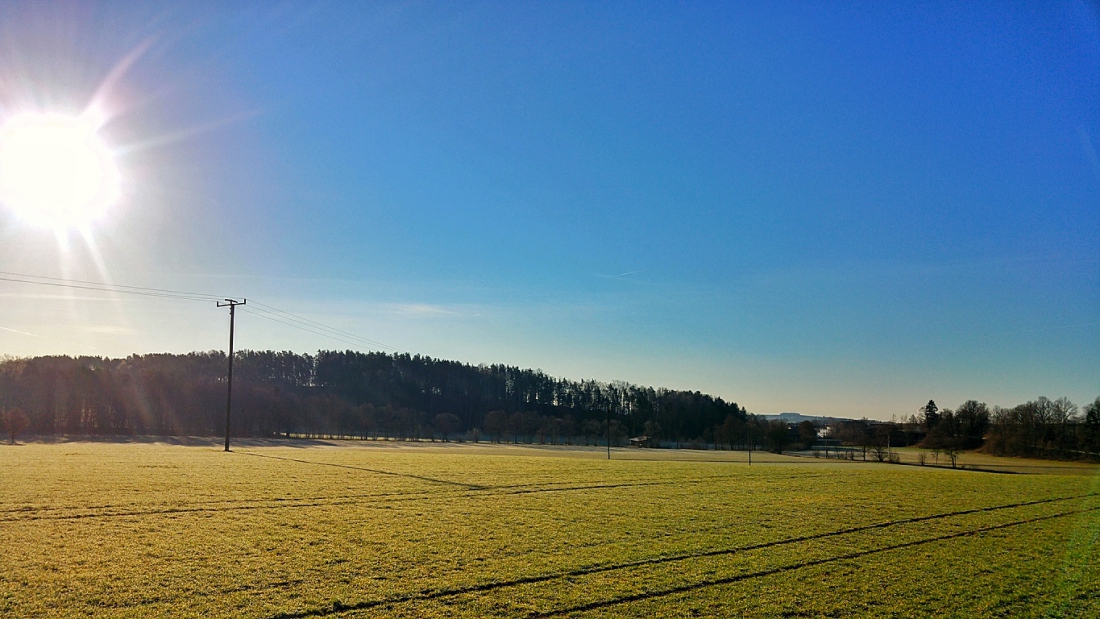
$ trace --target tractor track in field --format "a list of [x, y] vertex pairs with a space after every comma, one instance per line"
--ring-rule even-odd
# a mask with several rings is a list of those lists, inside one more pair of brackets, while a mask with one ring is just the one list
[[[338, 505], [352, 503], [357, 499], [394, 499], [405, 500], [409, 497], [428, 499], [442, 496], [427, 490], [401, 492], [351, 494], [342, 496], [280, 497], [258, 501], [254, 499], [215, 499], [204, 501], [193, 501], [157, 509], [135, 509], [133, 504], [109, 504], [85, 506], [29, 506], [0, 508], [0, 524], [15, 521], [52, 519], [63, 520], [119, 516], [131, 516], [216, 511], [253, 510], [266, 508], [313, 507], [328, 504]], [[691, 485], [730, 479], [728, 475], [718, 475], [687, 479], [656, 479], [610, 484], [594, 481], [585, 485], [570, 485], [566, 482], [543, 482], [527, 484], [489, 485], [474, 484], [353, 465], [323, 462], [235, 450], [236, 454], [321, 466], [325, 466], [411, 479], [461, 488], [454, 496], [486, 494], [515, 495], [667, 485]], [[63, 511], [79, 511], [84, 513], [55, 514]]]
[[[690, 480], [655, 480], [610, 484], [558, 485], [518, 484], [503, 486], [479, 486], [444, 494], [434, 491], [423, 491], [357, 494], [328, 497], [302, 498], [277, 498], [260, 501], [249, 499], [191, 502], [169, 507], [134, 509], [132, 505], [109, 505], [86, 507], [28, 507], [0, 509], [0, 524], [41, 520], [73, 520], [196, 513], [208, 513], [348, 505], [353, 504], [368, 507], [380, 502], [429, 500], [460, 497], [499, 497], [535, 494], [671, 485], [688, 485], [706, 483], [720, 478]], [[64, 510], [85, 512], [81, 513], [55, 513]]]
[[[732, 548], [663, 556], [613, 564], [597, 565], [554, 573], [445, 589], [427, 589], [354, 604], [339, 604], [298, 612], [273, 615], [270, 619], [291, 619], [324, 616], [341, 612], [391, 606], [410, 602], [425, 601], [467, 594], [484, 593], [504, 588], [614, 571], [738, 553], [782, 546], [894, 526], [935, 520], [970, 514], [996, 511], [1100, 496], [1100, 492], [1051, 498], [969, 509], [888, 521], [815, 534]], [[135, 602], [111, 604], [110, 607], [127, 608], [146, 606], [173, 601], [183, 597], [222, 595], [250, 591], [260, 592], [303, 584], [309, 579], [300, 578], [267, 583], [249, 584], [209, 591], [200, 591], [153, 597]], [[671, 595], [695, 588], [702, 588], [769, 574], [847, 558], [843, 556], [796, 566], [787, 566], [768, 571], [701, 583], [649, 593], [650, 598]], [[532, 616], [550, 616], [641, 600], [638, 596], [626, 596], [594, 603], [598, 606], [560, 610]], [[989, 530], [1099, 509], [1090, 508], [1083, 510], [1001, 525], [993, 525]], [[936, 541], [940, 538], [901, 544], [897, 548]], [[984, 531], [983, 529], [948, 535], [945, 539]], [[862, 552], [868, 554], [890, 550], [891, 547]], [[239, 506], [260, 509], [264, 506]]]
[[[210, 506], [235, 507], [245, 504], [270, 503], [277, 506], [283, 503], [333, 501], [349, 499], [365, 499], [374, 498], [381, 499], [428, 494], [428, 490], [403, 492], [369, 493], [333, 496], [329, 495], [304, 497], [274, 497], [263, 499], [218, 499], [191, 501], [182, 504], [164, 505], [159, 509], [194, 508], [206, 508]], [[24, 514], [36, 515], [62, 511], [107, 512], [102, 514], [82, 514], [86, 517], [95, 515], [108, 516], [118, 513], [107, 510], [135, 510], [140, 504], [128, 503], [126, 504], [110, 504], [71, 506], [27, 506], [0, 509], [0, 515], [13, 514], [17, 515]], [[19, 519], [8, 519], [0, 516], [0, 522]], [[63, 514], [63, 516], [72, 516], [72, 514]]]
[[528, 614], [526, 619], [543, 619], [573, 613], [602, 609], [620, 605], [690, 592], [696, 590], [759, 578], [810, 567], [859, 558], [881, 553], [982, 534], [993, 531], [1087, 513], [1100, 510], [1100, 506], [1052, 514], [952, 533], [939, 536], [906, 542], [809, 561], [727, 577], [701, 581], [689, 584], [583, 604], [566, 608]]
[[[985, 513], [1100, 496], [1100, 492], [1079, 495], [1042, 499], [954, 511], [882, 522], [738, 547], [664, 556], [619, 563], [592, 566], [554, 573], [443, 589], [426, 589], [380, 599], [346, 604], [339, 601], [330, 606], [295, 612], [274, 614], [267, 619], [302, 619], [332, 615], [337, 613], [391, 606], [411, 602], [425, 601], [474, 593], [483, 593], [505, 588], [640, 567], [734, 554], [801, 543], [902, 525], [925, 522], [970, 514]], [[647, 593], [628, 596], [530, 615], [528, 619], [534, 619], [595, 609], [755, 578], [831, 562], [846, 560], [883, 552], [971, 535], [1099, 510], [1098, 506], [994, 525], [863, 551], [720, 579], [715, 579]]]
[[237, 452], [243, 455], [322, 466], [325, 466], [364, 471], [382, 475], [401, 477], [434, 483], [461, 487], [471, 490], [484, 490], [485, 486], [465, 483], [406, 473], [401, 473], [358, 466], [335, 463], [320, 462], [295, 458], [242, 451]]
[[[538, 484], [485, 485], [469, 483], [379, 469], [345, 464], [324, 462], [249, 452], [240, 451], [235, 453], [252, 456], [320, 466], [326, 466], [368, 472], [381, 475], [399, 477], [458, 487], [470, 491], [487, 491], [516, 488], [527, 488], [540, 485], [552, 486], [565, 482], [546, 482]], [[729, 478], [729, 476], [710, 476], [691, 480], [675, 479], [658, 479], [617, 484], [602, 484], [595, 482], [579, 489], [603, 487], [619, 487], [639, 485], [656, 485], [672, 483], [686, 484], [699, 483]], [[555, 488], [526, 490], [528, 492], [555, 491]]]
[[[570, 485], [566, 482], [546, 482], [492, 486], [459, 482], [365, 467], [238, 451], [237, 454], [322, 466], [326, 466], [442, 484], [460, 489], [449, 495], [425, 490], [398, 492], [353, 494], [337, 496], [293, 497], [279, 497], [258, 501], [254, 499], [226, 499], [189, 502], [168, 507], [141, 509], [134, 509], [134, 505], [109, 504], [88, 506], [31, 506], [0, 508], [0, 523], [37, 520], [65, 520], [201, 512], [238, 511], [274, 508], [301, 508], [355, 503], [359, 500], [417, 500], [438, 498], [443, 496], [515, 495], [668, 485], [693, 485], [728, 479], [725, 474], [691, 479], [657, 479], [611, 484], [595, 482], [583, 485]], [[83, 513], [57, 514], [62, 511], [78, 511]]]

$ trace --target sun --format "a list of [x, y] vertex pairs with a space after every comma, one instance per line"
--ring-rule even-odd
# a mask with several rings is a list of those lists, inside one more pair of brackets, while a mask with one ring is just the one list
[[0, 130], [0, 201], [25, 219], [37, 224], [60, 229], [83, 228], [101, 216], [119, 198], [120, 184], [119, 172], [111, 152], [97, 134], [98, 126], [85, 118], [53, 113], [29, 113], [11, 117]]

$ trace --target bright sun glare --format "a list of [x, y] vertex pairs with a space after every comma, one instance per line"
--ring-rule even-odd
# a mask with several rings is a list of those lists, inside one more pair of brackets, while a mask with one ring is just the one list
[[26, 219], [38, 224], [61, 229], [83, 227], [103, 214], [119, 197], [119, 173], [112, 154], [96, 133], [97, 126], [85, 119], [61, 114], [34, 113], [12, 117], [0, 130], [0, 201]]

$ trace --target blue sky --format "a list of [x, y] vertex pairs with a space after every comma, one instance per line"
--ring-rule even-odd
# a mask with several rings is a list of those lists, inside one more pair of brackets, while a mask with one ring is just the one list
[[[118, 152], [125, 197], [83, 237], [34, 228], [7, 211], [0, 215], [0, 262], [6, 271], [249, 297], [401, 350], [476, 363], [505, 362], [572, 378], [614, 379], [715, 393], [763, 414], [783, 411], [881, 418], [913, 414], [929, 397], [950, 408], [970, 398], [1007, 406], [1042, 395], [1090, 402], [1100, 391], [1100, 13], [1095, 3], [1072, 1], [1013, 6], [997, 3], [485, 3], [0, 3], [0, 116], [43, 107], [78, 113], [99, 93], [112, 118], [100, 133]], [[203, 304], [102, 296], [0, 282], [0, 354], [108, 354], [225, 348], [225, 312]], [[237, 346], [308, 351], [349, 345], [242, 313]]]

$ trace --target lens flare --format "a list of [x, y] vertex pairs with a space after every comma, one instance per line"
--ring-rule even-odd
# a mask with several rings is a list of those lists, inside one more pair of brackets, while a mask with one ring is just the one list
[[0, 201], [24, 218], [34, 223], [61, 229], [85, 227], [104, 213], [119, 198], [120, 184], [119, 173], [112, 154], [97, 134], [97, 126], [87, 119], [59, 114], [36, 114], [19, 115], [10, 119], [0, 131]]

